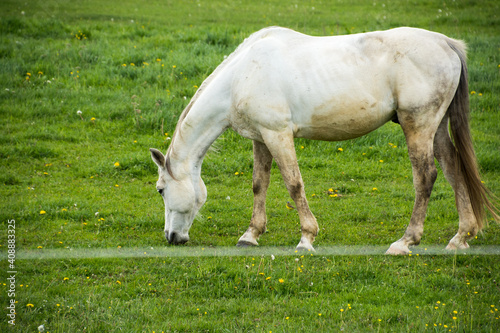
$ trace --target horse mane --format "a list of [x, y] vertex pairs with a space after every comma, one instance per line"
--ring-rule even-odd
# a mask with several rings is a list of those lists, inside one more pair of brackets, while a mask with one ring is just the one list
[[175, 154], [173, 146], [177, 136], [182, 136], [181, 131], [181, 125], [199, 96], [202, 94], [208, 84], [224, 69], [228, 62], [232, 60], [235, 56], [241, 52], [241, 50], [258, 39], [264, 38], [267, 34], [269, 30], [278, 29], [288, 30], [284, 28], [272, 27], [268, 27], [252, 34], [243, 41], [230, 55], [225, 58], [221, 64], [217, 66], [215, 70], [204, 80], [191, 99], [189, 103], [185, 108], [180, 115], [169, 146], [165, 156], [165, 166], [168, 173], [174, 180], [176, 179], [172, 171], [170, 159], [171, 154]]

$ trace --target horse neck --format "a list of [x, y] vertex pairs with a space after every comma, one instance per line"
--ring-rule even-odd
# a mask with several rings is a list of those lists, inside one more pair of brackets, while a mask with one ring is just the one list
[[204, 103], [201, 99], [191, 103], [189, 110], [185, 116], [181, 118], [173, 137], [173, 141], [167, 153], [167, 158], [170, 162], [174, 176], [190, 174], [199, 177], [203, 160], [206, 153], [215, 140], [226, 130], [229, 125], [227, 119], [227, 111], [220, 105], [214, 106], [213, 103]]

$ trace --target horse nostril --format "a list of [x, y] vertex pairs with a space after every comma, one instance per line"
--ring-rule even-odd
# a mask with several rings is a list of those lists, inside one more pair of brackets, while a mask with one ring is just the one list
[[178, 235], [174, 232], [173, 232], [169, 234], [168, 238], [168, 242], [171, 244], [177, 244], [176, 240], [177, 236]]

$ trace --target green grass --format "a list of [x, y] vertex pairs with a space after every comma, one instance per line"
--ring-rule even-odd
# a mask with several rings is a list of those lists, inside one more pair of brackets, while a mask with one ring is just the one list
[[[309, 1], [305, 2], [247, 1], [106, 1], [1, 1], [0, 7], [0, 209], [2, 268], [1, 303], [4, 310], [8, 302], [7, 221], [16, 220], [17, 273], [16, 288], [17, 313], [16, 330], [1, 319], [0, 331], [34, 331], [43, 323], [49, 332], [135, 332], [224, 331], [228, 332], [379, 331], [494, 332], [500, 330], [498, 281], [500, 258], [497, 254], [442, 255], [438, 252], [426, 253], [422, 248], [444, 248], [459, 226], [452, 190], [440, 171], [429, 206], [422, 243], [411, 257], [394, 258], [380, 255], [389, 244], [402, 236], [410, 217], [414, 190], [404, 137], [398, 125], [390, 123], [360, 139], [333, 143], [296, 140], [296, 148], [310, 206], [320, 225], [315, 256], [281, 252], [297, 245], [300, 236], [298, 215], [284, 208], [289, 198], [277, 167], [273, 166], [267, 202], [269, 231], [258, 240], [265, 252], [193, 257], [175, 256], [175, 248], [167, 247], [163, 232], [164, 207], [154, 187], [158, 173], [147, 148], [167, 149], [177, 118], [205, 77], [252, 32], [269, 25], [283, 25], [313, 35], [348, 34], [407, 25], [438, 31], [468, 42], [471, 101], [471, 127], [483, 179], [493, 193], [500, 194], [500, 104], [499, 5], [494, 1], [456, 1], [451, 2], [433, 1]], [[208, 189], [208, 200], [190, 231], [191, 240], [180, 251], [233, 247], [247, 227], [252, 213], [252, 143], [227, 130], [204, 159], [202, 175]], [[474, 249], [500, 244], [500, 225], [492, 223], [470, 243]], [[370, 246], [378, 250], [362, 255], [320, 252], [333, 246]], [[131, 256], [86, 255], [86, 249], [106, 253], [119, 247], [135, 254]], [[27, 254], [56, 250], [56, 258], [34, 259]], [[163, 249], [166, 253], [139, 255], [149, 248]], [[336, 189], [341, 196], [330, 198], [328, 188]], [[84, 254], [64, 259], [64, 252]]]

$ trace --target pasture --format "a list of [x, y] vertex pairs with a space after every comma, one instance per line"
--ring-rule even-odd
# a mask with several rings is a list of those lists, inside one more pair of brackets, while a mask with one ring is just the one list
[[[458, 218], [453, 192], [440, 170], [429, 204], [422, 243], [407, 256], [396, 257], [382, 255], [391, 243], [402, 236], [410, 218], [414, 197], [411, 168], [402, 130], [392, 122], [360, 139], [342, 142], [294, 141], [309, 203], [320, 227], [313, 254], [293, 251], [301, 236], [297, 212], [286, 208], [289, 195], [274, 163], [267, 200], [268, 230], [259, 240], [260, 248], [240, 250], [234, 247], [250, 221], [252, 210], [252, 143], [229, 130], [218, 139], [203, 161], [202, 176], [208, 190], [208, 199], [190, 230], [191, 240], [183, 246], [169, 247], [164, 237], [164, 204], [155, 189], [158, 168], [151, 160], [149, 147], [166, 152], [178, 117], [204, 79], [252, 32], [275, 24], [313, 35], [338, 35], [408, 26], [433, 30], [467, 42], [472, 134], [483, 181], [494, 194], [500, 195], [500, 23], [498, 1], [260, 1], [125, 1], [8, 0], [0, 2], [0, 226], [2, 332], [34, 332], [43, 324], [46, 332], [365, 332], [370, 331], [495, 332], [500, 330], [500, 248], [500, 225], [492, 222], [470, 242], [471, 250], [454, 253], [442, 251], [457, 230]], [[8, 258], [9, 236], [15, 234], [15, 258]], [[15, 300], [15, 326], [8, 323], [10, 301]], [[6, 279], [15, 274], [15, 284]]]

